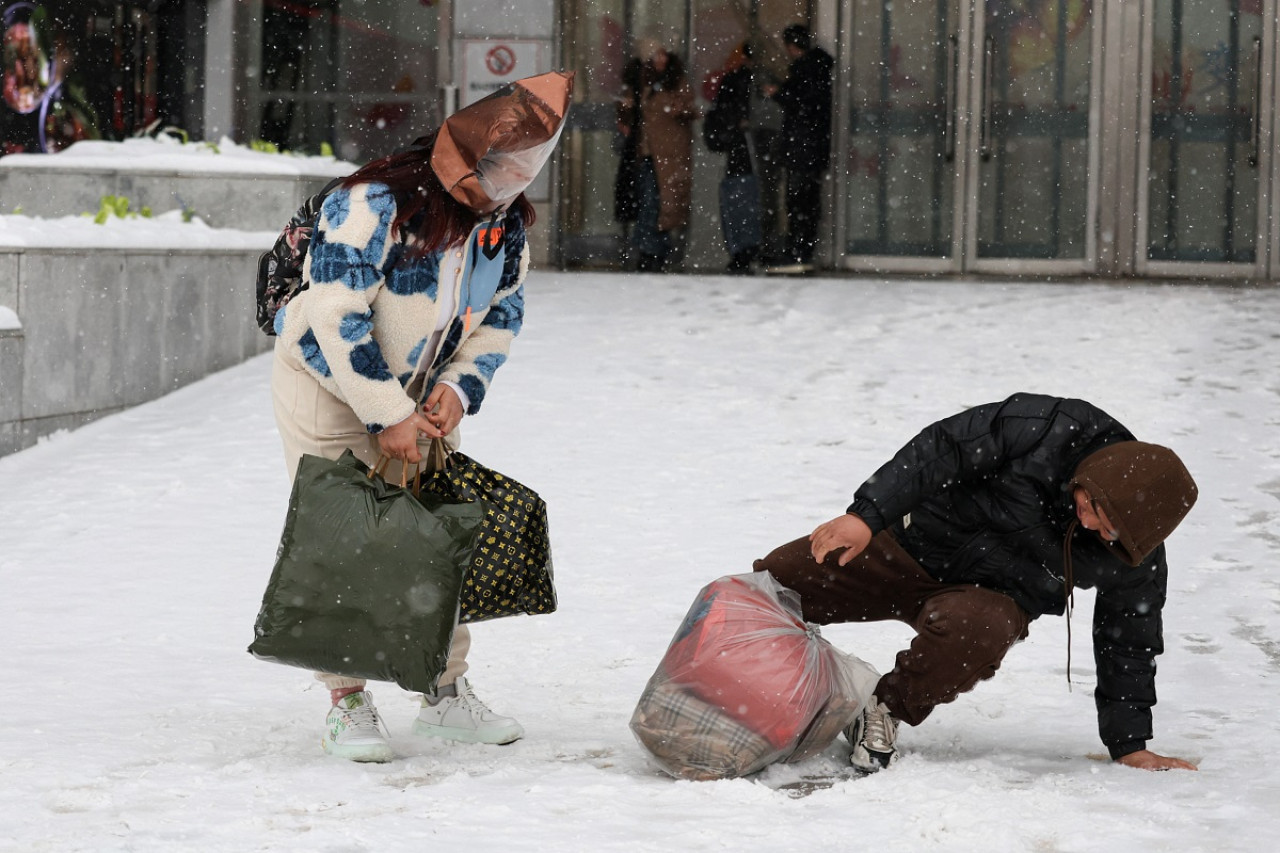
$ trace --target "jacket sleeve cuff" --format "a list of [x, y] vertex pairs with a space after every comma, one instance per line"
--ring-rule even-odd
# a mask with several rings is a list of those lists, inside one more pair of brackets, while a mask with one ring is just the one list
[[364, 421], [367, 432], [372, 435], [378, 435], [388, 427], [396, 425], [407, 419], [415, 413], [416, 406], [413, 400], [402, 393], [394, 408], [388, 408], [377, 414], [373, 414], [373, 421], [357, 411], [357, 415]]
[[1110, 756], [1112, 760], [1117, 760], [1129, 754], [1146, 749], [1146, 740], [1135, 740], [1115, 745], [1108, 745]]
[[854, 514], [860, 517], [869, 527], [873, 536], [881, 532], [887, 527], [881, 514], [874, 504], [864, 498], [858, 498], [846, 509], [847, 513]]
[[457, 382], [445, 380], [443, 380], [438, 383], [447, 386], [453, 390], [461, 403], [464, 413], [469, 412], [471, 405], [470, 397], [462, 387]]

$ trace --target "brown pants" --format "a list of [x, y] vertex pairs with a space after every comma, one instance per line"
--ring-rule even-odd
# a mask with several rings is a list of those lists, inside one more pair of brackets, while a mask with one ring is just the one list
[[756, 571], [769, 571], [780, 583], [800, 594], [804, 619], [819, 624], [897, 620], [912, 626], [918, 632], [908, 648], [898, 653], [894, 668], [880, 679], [875, 694], [895, 718], [915, 726], [924, 720], [936, 705], [948, 702], [994, 675], [1010, 647], [1027, 636], [1031, 616], [1006, 595], [974, 585], [942, 583], [932, 578], [900, 545], [889, 531], [876, 535], [866, 549], [843, 568], [836, 562], [842, 551], [831, 553], [821, 565], [814, 560], [807, 537], [785, 544], [753, 564]]

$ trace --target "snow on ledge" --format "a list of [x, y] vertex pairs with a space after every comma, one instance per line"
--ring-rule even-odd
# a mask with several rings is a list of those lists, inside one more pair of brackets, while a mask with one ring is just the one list
[[171, 137], [129, 139], [119, 142], [85, 140], [77, 142], [60, 152], [52, 154], [13, 154], [0, 158], [0, 169], [51, 169], [65, 171], [118, 171], [156, 173], [277, 175], [282, 176], [345, 176], [355, 171], [359, 165], [331, 157], [260, 152], [233, 142], [225, 137], [214, 147], [202, 142], [183, 143]]
[[103, 225], [96, 224], [90, 217], [74, 216], [46, 219], [16, 215], [0, 215], [0, 248], [57, 248], [74, 249], [95, 248], [120, 250], [151, 249], [253, 249], [264, 251], [272, 246], [279, 232], [211, 228], [197, 217], [190, 222], [183, 222], [181, 211], [174, 210], [151, 217], [121, 218], [112, 216]]
[[0, 305], [0, 331], [17, 330], [22, 328], [22, 324], [16, 312], [6, 306]]

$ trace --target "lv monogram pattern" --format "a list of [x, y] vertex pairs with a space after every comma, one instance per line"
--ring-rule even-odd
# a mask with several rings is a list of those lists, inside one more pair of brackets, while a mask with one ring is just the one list
[[486, 509], [478, 540], [461, 593], [460, 622], [465, 623], [523, 613], [534, 615], [551, 613], [557, 608], [545, 503], [531, 488], [484, 466], [457, 450], [450, 455], [446, 468], [435, 472], [424, 484], [425, 490], [452, 501], [483, 501]]

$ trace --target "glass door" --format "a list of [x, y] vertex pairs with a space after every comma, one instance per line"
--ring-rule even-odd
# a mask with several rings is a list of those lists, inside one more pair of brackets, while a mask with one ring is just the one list
[[562, 145], [559, 240], [554, 253], [562, 266], [605, 265], [616, 265], [623, 249], [621, 225], [615, 217], [615, 187], [621, 144], [616, 117], [616, 104], [623, 87], [623, 70], [628, 56], [626, 0], [564, 0], [560, 7], [563, 65], [576, 72], [574, 99]]
[[1086, 0], [851, 0], [844, 40], [846, 142], [839, 153], [843, 188], [842, 227], [848, 267], [932, 271], [1079, 272], [1093, 264], [1090, 124], [1094, 5]]
[[963, 114], [958, 101], [969, 88], [959, 72], [968, 55], [961, 42], [968, 29], [958, 0], [899, 0], [893, 4], [875, 0], [854, 0], [844, 40], [847, 104], [843, 112], [845, 134], [837, 133], [837, 152], [844, 180], [842, 209], [845, 250], [854, 266], [870, 264], [880, 267], [951, 268], [956, 254], [954, 203], [964, 157], [958, 150]]
[[987, 0], [976, 19], [973, 46], [974, 121], [970, 137], [978, 155], [969, 197], [969, 245], [974, 267], [1082, 271], [1091, 252], [1090, 179], [1090, 108], [1094, 4], [1085, 0]]
[[1270, 144], [1264, 144], [1264, 129], [1273, 118], [1271, 98], [1262, 96], [1272, 77], [1266, 66], [1273, 52], [1275, 3], [1261, 0], [1152, 0], [1151, 93], [1146, 141], [1145, 257], [1139, 271], [1233, 275], [1265, 273], [1266, 217], [1259, 214], [1266, 209]]

